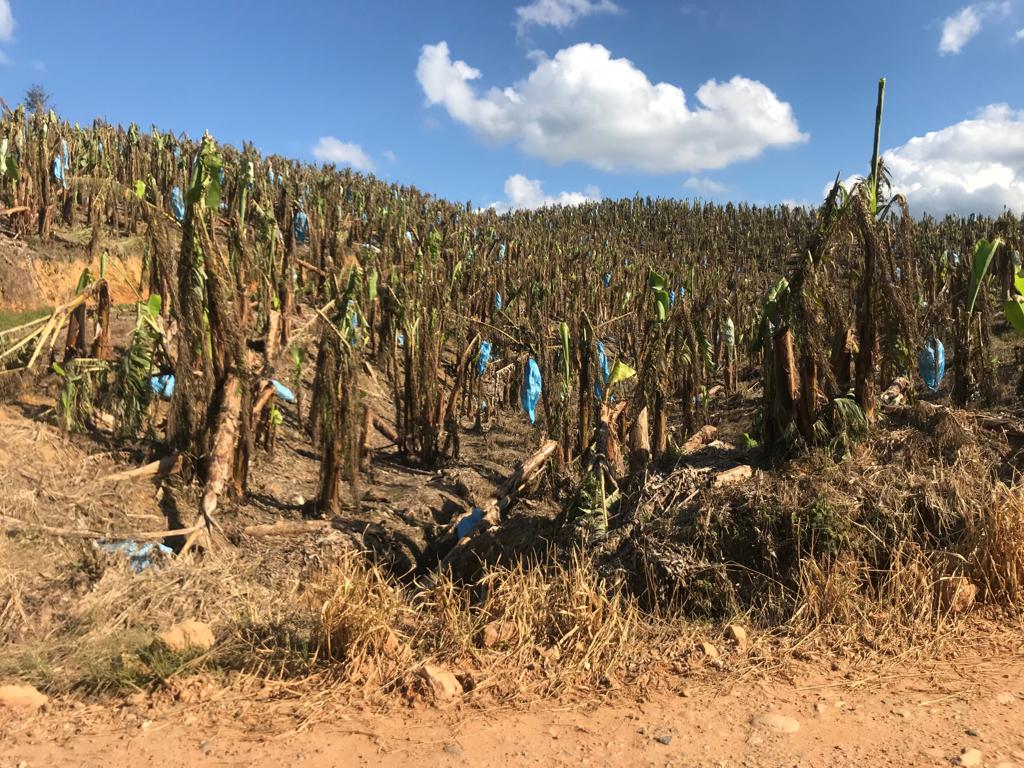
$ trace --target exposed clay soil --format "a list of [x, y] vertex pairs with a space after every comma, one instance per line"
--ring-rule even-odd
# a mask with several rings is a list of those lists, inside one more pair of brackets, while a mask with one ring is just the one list
[[[0, 312], [21, 312], [50, 308], [73, 297], [79, 279], [84, 269], [88, 268], [95, 277], [100, 271], [100, 257], [90, 261], [85, 254], [84, 241], [88, 241], [88, 231], [63, 230], [56, 233], [50, 243], [43, 245], [5, 237], [0, 239]], [[116, 265], [109, 268], [112, 301], [117, 305], [136, 301], [136, 292], [142, 267], [142, 238], [104, 240], [101, 245]]]
[[[520, 711], [471, 708], [405, 709], [377, 712], [333, 708], [330, 700], [320, 703], [315, 722], [306, 721], [311, 708], [299, 702], [242, 701], [240, 695], [214, 688], [197, 689], [190, 704], [153, 705], [143, 697], [119, 706], [60, 701], [43, 713], [0, 723], [0, 767], [152, 765], [341, 766], [370, 765], [515, 766], [940, 766], [963, 763], [990, 766], [1024, 765], [1024, 668], [1018, 634], [1017, 647], [1009, 641], [955, 658], [910, 669], [882, 668], [875, 674], [822, 673], [819, 664], [805, 664], [787, 678], [708, 678], [647, 701], [612, 700], [591, 706], [547, 704]], [[797, 732], [785, 733], [757, 719], [764, 714], [780, 714], [795, 721]], [[980, 752], [979, 763], [969, 762], [972, 750]]]

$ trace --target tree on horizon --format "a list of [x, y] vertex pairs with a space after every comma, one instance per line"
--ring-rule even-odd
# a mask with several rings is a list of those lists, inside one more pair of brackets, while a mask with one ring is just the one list
[[48, 111], [50, 104], [51, 96], [40, 84], [36, 83], [31, 86], [26, 92], [24, 102], [27, 108], [34, 113]]

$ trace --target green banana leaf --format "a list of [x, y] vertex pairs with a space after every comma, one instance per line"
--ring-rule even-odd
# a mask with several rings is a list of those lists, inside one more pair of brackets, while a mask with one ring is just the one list
[[1024, 336], [1024, 299], [1019, 298], [1006, 301], [1004, 305], [1004, 313], [1008, 321], [1013, 327], [1019, 335]]
[[997, 238], [991, 241], [979, 240], [975, 247], [972, 265], [970, 285], [968, 293], [967, 310], [968, 316], [972, 313], [985, 276], [991, 264], [995, 252], [1002, 243], [1001, 239]]

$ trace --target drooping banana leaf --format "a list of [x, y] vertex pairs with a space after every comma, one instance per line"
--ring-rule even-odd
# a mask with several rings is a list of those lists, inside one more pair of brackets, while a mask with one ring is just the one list
[[615, 384], [629, 379], [635, 376], [636, 372], [633, 368], [617, 359], [613, 366], [608, 381], [607, 385], [609, 389]]
[[966, 310], [968, 315], [972, 314], [983, 281], [991, 264], [995, 252], [1002, 243], [1001, 239], [997, 238], [991, 241], [980, 239], [975, 247], [973, 256], [971, 276]]
[[657, 313], [659, 322], [665, 322], [670, 306], [670, 298], [668, 290], [668, 282], [664, 276], [651, 269], [648, 276], [648, 284], [654, 293]]
[[1024, 336], [1024, 299], [1018, 298], [1006, 301], [1004, 304], [1004, 313], [1008, 321], [1020, 336]]

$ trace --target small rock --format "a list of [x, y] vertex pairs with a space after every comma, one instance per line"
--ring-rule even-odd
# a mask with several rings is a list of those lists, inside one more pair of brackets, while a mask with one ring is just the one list
[[2, 685], [0, 689], [0, 709], [8, 709], [28, 712], [42, 709], [48, 702], [48, 697], [30, 685]]
[[187, 620], [174, 625], [160, 634], [158, 638], [171, 652], [180, 653], [190, 650], [206, 651], [213, 647], [215, 640], [211, 629], [208, 624], [193, 620]]
[[463, 752], [462, 748], [457, 745], [453, 743], [448, 743], [444, 745], [443, 750], [447, 754], [455, 756], [460, 756]]
[[556, 662], [560, 660], [561, 656], [561, 651], [557, 645], [553, 645], [547, 648], [540, 648], [539, 651], [540, 655], [550, 662]]
[[974, 748], [965, 748], [957, 757], [955, 762], [958, 765], [967, 767], [980, 765], [984, 756], [981, 751]]
[[1000, 692], [995, 699], [996, 703], [1005, 706], [1009, 706], [1017, 703], [1017, 697], [1013, 694], [1009, 692]]
[[975, 728], [969, 728], [965, 730], [966, 735], [977, 738], [980, 738], [981, 735], [979, 730]]
[[705, 641], [700, 643], [699, 648], [700, 652], [707, 658], [713, 661], [719, 659], [720, 653], [715, 645]]
[[488, 648], [509, 642], [514, 639], [517, 633], [515, 625], [501, 621], [493, 621], [484, 626], [482, 633], [481, 640], [483, 647]]
[[754, 726], [783, 733], [794, 733], [798, 731], [800, 726], [796, 719], [777, 713], [764, 713], [754, 717], [752, 722]]
[[460, 697], [463, 692], [462, 687], [453, 673], [441, 667], [428, 663], [421, 669], [420, 673], [435, 701], [439, 703], [450, 702]]
[[748, 641], [748, 634], [745, 628], [737, 624], [728, 624], [725, 629], [725, 634], [728, 640], [736, 646], [741, 651], [747, 647]]
[[821, 701], [815, 703], [814, 708], [816, 714], [821, 715], [825, 714], [828, 709], [828, 705]]
[[910, 710], [903, 708], [898, 707], [891, 710], [892, 714], [905, 719], [909, 719], [911, 716]]
[[974, 606], [977, 594], [977, 587], [964, 576], [950, 577], [943, 585], [944, 597], [949, 611], [953, 614], [962, 614], [968, 612]]
[[659, 734], [654, 737], [655, 741], [663, 745], [667, 746], [671, 745], [674, 737], [670, 734]]
[[392, 629], [385, 629], [378, 643], [377, 649], [378, 653], [390, 659], [401, 660], [405, 659], [411, 655], [411, 649]]

